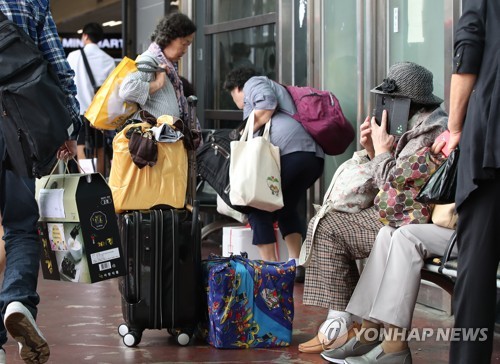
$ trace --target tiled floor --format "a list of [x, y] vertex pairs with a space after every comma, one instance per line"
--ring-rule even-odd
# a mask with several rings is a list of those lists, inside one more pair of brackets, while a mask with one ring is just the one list
[[[94, 364], [115, 363], [236, 363], [324, 363], [319, 355], [301, 354], [297, 349], [298, 344], [311, 338], [325, 315], [325, 310], [302, 305], [303, 285], [297, 285], [295, 291], [295, 316], [292, 346], [282, 349], [218, 350], [196, 339], [188, 347], [179, 347], [171, 336], [164, 330], [146, 330], [139, 345], [134, 348], [125, 347], [117, 331], [117, 327], [122, 323], [121, 302], [116, 279], [90, 285], [50, 281], [39, 279], [40, 302], [38, 322], [51, 346], [51, 357], [48, 363], [65, 364], [90, 363]], [[447, 363], [448, 342], [428, 340], [423, 342], [411, 342], [413, 360], [415, 364], [434, 363]], [[427, 328], [452, 327], [452, 318], [445, 313], [417, 305], [414, 320], [414, 327]], [[6, 347], [8, 363], [22, 363], [13, 341], [10, 339]], [[495, 336], [495, 351], [492, 363], [500, 362], [500, 336]]]

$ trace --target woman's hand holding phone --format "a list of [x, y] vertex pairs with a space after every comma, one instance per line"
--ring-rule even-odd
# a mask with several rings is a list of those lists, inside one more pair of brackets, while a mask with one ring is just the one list
[[372, 117], [371, 122], [371, 133], [372, 141], [375, 153], [375, 156], [381, 154], [385, 152], [390, 152], [393, 148], [395, 137], [387, 133], [387, 110], [383, 110], [381, 120], [380, 126], [378, 125], [375, 117]]

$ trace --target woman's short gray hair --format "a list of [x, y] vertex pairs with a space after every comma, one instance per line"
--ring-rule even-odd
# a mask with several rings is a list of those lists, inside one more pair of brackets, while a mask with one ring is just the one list
[[179, 12], [170, 14], [161, 19], [151, 37], [151, 40], [159, 45], [162, 50], [166, 48], [173, 40], [191, 35], [196, 32], [196, 26], [190, 18], [184, 14]]

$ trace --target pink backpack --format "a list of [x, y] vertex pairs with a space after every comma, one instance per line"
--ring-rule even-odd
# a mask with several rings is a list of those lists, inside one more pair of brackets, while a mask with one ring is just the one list
[[323, 91], [310, 87], [288, 86], [284, 86], [290, 94], [295, 104], [297, 111], [296, 115], [290, 115], [303, 125], [306, 130], [328, 155], [337, 155], [343, 153], [354, 139], [355, 135], [354, 129], [350, 123], [345, 117], [337, 98], [329, 91]]

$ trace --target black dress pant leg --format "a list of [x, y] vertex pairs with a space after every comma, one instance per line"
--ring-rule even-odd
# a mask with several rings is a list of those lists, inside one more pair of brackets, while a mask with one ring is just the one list
[[460, 340], [451, 340], [450, 353], [450, 363], [454, 364], [458, 363], [471, 364], [490, 363], [493, 343], [496, 299], [496, 275], [500, 254], [500, 180], [496, 179], [479, 182], [479, 186], [459, 207], [459, 217], [457, 229], [458, 245], [458, 275], [454, 293], [455, 330], [460, 330], [460, 335], [454, 336]]

